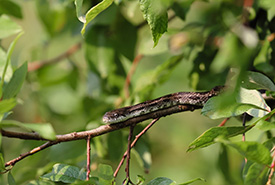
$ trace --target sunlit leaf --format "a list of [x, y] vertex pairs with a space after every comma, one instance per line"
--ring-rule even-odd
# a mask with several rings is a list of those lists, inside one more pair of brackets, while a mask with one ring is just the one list
[[20, 26], [9, 18], [9, 17], [5, 15], [1, 15], [0, 18], [0, 39], [3, 39], [4, 38], [20, 32], [22, 30]]
[[274, 18], [275, 14], [275, 6], [273, 0], [265, 0], [263, 1], [259, 1], [259, 6], [267, 10], [267, 16], [269, 21], [273, 20], [271, 19]]
[[75, 2], [76, 9], [76, 13], [77, 17], [79, 20], [80, 21], [83, 23], [85, 23], [85, 16], [83, 16], [81, 12], [82, 8], [83, 0], [77, 0], [73, 1]]
[[248, 110], [247, 113], [252, 116], [255, 117], [261, 117], [269, 113], [271, 110], [270, 108], [266, 103], [260, 92], [259, 92], [256, 90], [249, 90], [241, 87], [238, 93], [237, 102], [243, 104], [255, 105], [255, 106], [259, 108], [253, 108]]
[[207, 101], [202, 110], [202, 115], [206, 115], [212, 119], [215, 119], [228, 117], [237, 116], [246, 112], [250, 115], [254, 117], [260, 117], [265, 115], [269, 113], [270, 112], [270, 108], [266, 103], [262, 96], [258, 91], [254, 90], [250, 90], [242, 88], [240, 88], [240, 90], [236, 92], [238, 93], [225, 94], [218, 97], [214, 97]]
[[140, 0], [140, 8], [143, 13], [143, 15], [145, 19], [148, 23], [150, 27], [152, 34], [154, 43], [154, 47], [157, 45], [159, 40], [163, 33], [165, 33], [167, 30], [168, 18], [167, 12], [167, 8], [164, 2], [166, 1], [154, 0]]
[[86, 30], [86, 26], [100, 13], [110, 6], [113, 2], [113, 0], [103, 0], [103, 1], [99, 3], [95, 6], [90, 9], [86, 14], [85, 18], [86, 18], [85, 22], [81, 31], [82, 35], [84, 35]]
[[0, 114], [1, 114], [5, 113], [9, 111], [13, 108], [14, 108], [17, 103], [15, 99], [11, 98], [12, 99], [8, 99], [0, 101]]
[[[13, 52], [15, 46], [18, 40], [23, 34], [23, 32], [21, 32], [21, 34], [20, 32], [12, 42], [9, 47], [7, 53], [7, 57], [5, 63], [5, 64], [2, 75], [1, 80], [1, 85], [3, 88], [6, 73], [10, 62], [11, 56]], [[2, 90], [1, 88], [0, 97], [2, 97]]]

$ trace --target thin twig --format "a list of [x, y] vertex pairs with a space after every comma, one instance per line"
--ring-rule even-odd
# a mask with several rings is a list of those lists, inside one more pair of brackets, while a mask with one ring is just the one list
[[130, 178], [130, 162], [131, 146], [131, 140], [132, 138], [135, 125], [131, 125], [130, 128], [128, 139], [127, 153], [126, 156], [127, 154], [126, 165], [125, 169], [126, 175], [126, 180], [125, 178], [124, 182], [127, 182], [127, 184], [133, 184]]
[[87, 168], [86, 166], [87, 169], [86, 180], [89, 180], [90, 172], [91, 172], [90, 169], [90, 159], [91, 153], [90, 155], [91, 149], [90, 144], [91, 138], [90, 134], [87, 138]]
[[140, 54], [136, 56], [128, 73], [124, 84], [124, 90], [125, 98], [128, 98], [129, 96], [129, 88], [131, 81], [132, 76], [134, 73], [138, 64], [143, 57], [145, 55]]
[[63, 59], [67, 58], [73, 54], [81, 48], [81, 43], [78, 43], [76, 44], [71, 47], [66, 51], [58, 56], [51, 59], [38, 61], [35, 61], [28, 64], [28, 71], [33, 71], [37, 70], [42, 67], [46, 65], [53, 64], [63, 60]]
[[[131, 148], [133, 148], [141, 136], [145, 134], [160, 118], [157, 118], [155, 119], [142, 130], [139, 134], [135, 136], [135, 138], [131, 144]], [[115, 171], [113, 176], [114, 176], [115, 179], [120, 169], [124, 162], [127, 155], [127, 151], [126, 150], [116, 170]]]
[[230, 118], [226, 118], [217, 126], [221, 127], [225, 125], [226, 123]]
[[58, 143], [59, 142], [53, 141], [49, 141], [44, 144], [40, 146], [35, 148], [30, 151], [20, 155], [20, 156], [10, 161], [5, 164], [5, 167], [10, 166], [14, 166], [16, 163], [25, 158], [28, 156], [32, 155], [40, 151], [49, 147]]

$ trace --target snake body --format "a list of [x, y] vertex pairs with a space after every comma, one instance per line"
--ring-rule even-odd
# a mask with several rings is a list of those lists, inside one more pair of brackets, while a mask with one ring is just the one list
[[105, 113], [103, 117], [103, 122], [108, 123], [116, 123], [125, 121], [129, 119], [133, 118], [161, 110], [180, 105], [192, 105], [202, 107], [208, 100], [210, 98], [217, 95], [223, 87], [219, 86], [218, 86], [209, 91], [205, 92], [180, 92], [166, 95], [153, 100], [149, 100], [135, 105], [125, 107], [113, 110]]

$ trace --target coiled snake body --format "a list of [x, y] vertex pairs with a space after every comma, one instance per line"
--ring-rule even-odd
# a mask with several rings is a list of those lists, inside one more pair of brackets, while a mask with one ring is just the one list
[[135, 105], [125, 107], [113, 110], [109, 112], [106, 112], [104, 116], [103, 117], [103, 122], [108, 123], [116, 123], [125, 121], [129, 119], [148, 114], [175, 106], [182, 105], [192, 105], [202, 107], [208, 100], [210, 98], [219, 94], [223, 87], [222, 86], [218, 86], [207, 92], [180, 92], [166, 95], [153, 100], [149, 100]]

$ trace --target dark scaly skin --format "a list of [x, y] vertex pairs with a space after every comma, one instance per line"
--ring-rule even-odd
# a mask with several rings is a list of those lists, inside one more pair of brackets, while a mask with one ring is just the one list
[[166, 95], [159, 98], [153, 100], [149, 100], [138, 104], [121, 108], [113, 110], [109, 112], [106, 112], [104, 116], [103, 117], [103, 122], [108, 123], [116, 123], [128, 120], [129, 119], [154, 112], [178, 105], [188, 105], [201, 106], [201, 107], [212, 97], [218, 95], [223, 88], [223, 86], [218, 86], [207, 92], [180, 92]]

